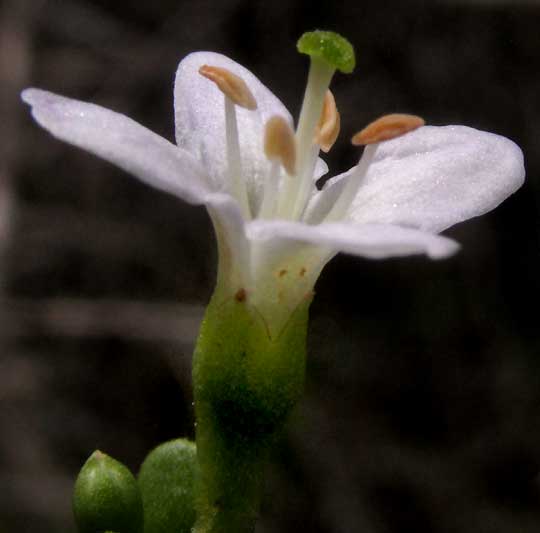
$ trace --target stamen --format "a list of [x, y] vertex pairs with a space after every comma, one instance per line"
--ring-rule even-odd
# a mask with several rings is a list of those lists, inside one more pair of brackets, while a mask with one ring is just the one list
[[267, 158], [271, 160], [275, 159], [279, 159], [287, 172], [291, 176], [295, 174], [296, 152], [294, 134], [288, 123], [281, 116], [273, 116], [267, 123], [265, 127], [265, 131], [264, 148]]
[[353, 145], [367, 145], [358, 164], [348, 177], [340, 195], [332, 208], [325, 217], [324, 222], [330, 222], [340, 220], [345, 216], [353, 201], [373, 159], [379, 143], [388, 140], [401, 136], [425, 124], [424, 120], [418, 116], [403, 114], [391, 114], [382, 117], [373, 122], [353, 137], [352, 141]]
[[199, 74], [214, 82], [224, 95], [225, 128], [226, 138], [228, 183], [230, 187], [230, 193], [237, 198], [243, 213], [247, 219], [251, 218], [249, 203], [246, 186], [242, 174], [242, 163], [241, 159], [237, 117], [236, 116], [236, 105], [254, 111], [257, 107], [256, 100], [242, 78], [224, 68], [207, 65], [199, 67]]
[[420, 117], [414, 115], [404, 114], [390, 114], [379, 118], [370, 124], [362, 130], [353, 136], [351, 141], [353, 145], [368, 145], [392, 139], [403, 135], [424, 125], [425, 121]]
[[238, 106], [243, 107], [249, 110], [255, 110], [257, 107], [257, 103], [253, 95], [246, 84], [243, 79], [225, 68], [206, 65], [199, 67], [199, 74], [214, 82], [223, 93]]
[[258, 216], [260, 218], [271, 218], [274, 214], [276, 207], [279, 192], [280, 170], [280, 163], [289, 175], [294, 175], [296, 162], [296, 148], [294, 134], [288, 123], [281, 116], [274, 116], [267, 123], [265, 127], [264, 150], [267, 157], [271, 162], [271, 169], [264, 186], [263, 199]]
[[324, 101], [323, 108], [315, 133], [314, 142], [319, 145], [323, 152], [328, 153], [335, 142], [340, 130], [340, 115], [337, 109], [334, 97], [331, 91], [327, 90]]

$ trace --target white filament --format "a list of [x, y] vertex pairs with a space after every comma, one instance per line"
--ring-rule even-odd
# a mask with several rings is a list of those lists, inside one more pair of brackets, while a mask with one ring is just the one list
[[343, 219], [354, 200], [371, 163], [374, 155], [378, 146], [378, 142], [374, 144], [367, 145], [354, 172], [349, 175], [341, 193], [332, 207], [322, 222], [335, 222]]
[[245, 219], [247, 220], [251, 219], [251, 214], [248, 199], [246, 185], [242, 173], [242, 164], [241, 160], [238, 127], [236, 112], [236, 107], [230, 98], [224, 95], [225, 107], [225, 121], [228, 174], [229, 179], [228, 182], [232, 189], [230, 192], [238, 201]]
[[281, 167], [279, 159], [272, 159], [270, 171], [264, 185], [263, 198], [261, 206], [258, 214], [258, 218], [265, 219], [273, 218], [277, 205], [280, 181], [280, 177]]

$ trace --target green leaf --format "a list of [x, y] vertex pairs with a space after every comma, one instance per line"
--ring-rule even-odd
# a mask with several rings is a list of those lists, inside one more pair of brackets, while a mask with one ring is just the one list
[[109, 531], [120, 533], [141, 533], [143, 526], [143, 511], [141, 498], [136, 481], [131, 473], [124, 465], [100, 451], [95, 451], [86, 462], [79, 473], [74, 487], [73, 506], [75, 520], [80, 533], [103, 533]]
[[314, 58], [318, 58], [324, 61], [336, 69], [344, 73], [351, 73], [355, 67], [355, 57], [354, 48], [348, 40], [335, 32], [316, 30], [316, 31], [304, 33], [297, 42], [297, 48], [300, 53], [304, 53]]
[[144, 533], [190, 533], [195, 521], [196, 516], [194, 502], [194, 484], [196, 469], [196, 451], [195, 444], [185, 439], [176, 439], [160, 445], [149, 454], [143, 463], [139, 472], [138, 481], [142, 497], [144, 512]]

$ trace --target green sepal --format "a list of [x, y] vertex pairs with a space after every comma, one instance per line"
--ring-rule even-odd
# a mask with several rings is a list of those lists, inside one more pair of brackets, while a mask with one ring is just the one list
[[107, 532], [126, 533], [143, 533], [143, 511], [142, 502], [136, 480], [127, 467], [109, 456], [99, 451], [95, 451], [83, 466], [77, 478], [74, 489], [73, 502], [73, 509], [76, 524], [80, 533], [103, 533]]
[[138, 481], [143, 503], [144, 513], [144, 533], [190, 533], [195, 521], [196, 515], [194, 501], [194, 485], [196, 470], [196, 448], [194, 443], [184, 439], [175, 439], [162, 444], [151, 451], [142, 464], [138, 477]]
[[306, 54], [314, 58], [318, 58], [324, 61], [336, 69], [344, 73], [351, 73], [355, 67], [355, 57], [354, 48], [348, 40], [335, 32], [316, 30], [316, 31], [304, 33], [297, 42], [297, 48], [300, 53]]

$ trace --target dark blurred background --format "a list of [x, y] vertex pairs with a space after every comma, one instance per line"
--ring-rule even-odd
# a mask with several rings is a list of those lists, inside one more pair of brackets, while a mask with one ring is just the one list
[[540, 530], [540, 349], [537, 311], [540, 299], [539, 185], [540, 83], [540, 5], [515, 1], [410, 2], [203, 0], [192, 2], [180, 0], [1, 0], [0, 13], [0, 532], [74, 533], [70, 502], [73, 480], [86, 457], [97, 447], [137, 469], [148, 450], [163, 440], [194, 434], [190, 374], [191, 352], [201, 314], [213, 288], [216, 259], [212, 229], [205, 211], [150, 189], [110, 165], [50, 137], [33, 123], [17, 94], [29, 84], [111, 107], [173, 140], [172, 83], [177, 62], [190, 51], [205, 49], [226, 53], [253, 70], [297, 116], [304, 87], [306, 60], [294, 51], [300, 33], [318, 27], [340, 31], [356, 45], [358, 66], [353, 76], [336, 75], [333, 88], [342, 117], [342, 133], [328, 160], [334, 172], [346, 170], [359, 156], [348, 144], [351, 134], [382, 113], [401, 111], [423, 115], [430, 124], [461, 123], [509, 136], [524, 149], [528, 178], [526, 185], [495, 212], [447, 231], [464, 246], [457, 256], [441, 263], [415, 258], [374, 262], [343, 256], [334, 259], [320, 278], [312, 311], [307, 391], [271, 464], [259, 532], [309, 531], [314, 533], [535, 532]]

